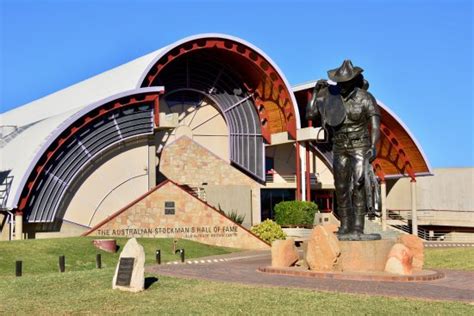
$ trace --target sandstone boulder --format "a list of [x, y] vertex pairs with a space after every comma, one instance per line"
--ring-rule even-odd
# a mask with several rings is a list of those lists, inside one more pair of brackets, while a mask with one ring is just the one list
[[298, 261], [299, 257], [295, 244], [294, 239], [289, 239], [285, 240], [275, 240], [272, 244], [271, 252], [272, 256], [272, 267], [289, 267], [293, 265]]
[[411, 249], [410, 250], [413, 255], [413, 261], [412, 265], [415, 270], [422, 270], [424, 262], [424, 244], [422, 239], [417, 236], [413, 235], [401, 235], [398, 239], [398, 243], [404, 244], [407, 248]]
[[119, 289], [124, 291], [139, 292], [144, 290], [144, 273], [145, 255], [144, 248], [137, 242], [136, 238], [132, 238], [127, 242], [122, 251], [119, 258], [113, 279], [113, 289]]
[[309, 240], [305, 258], [308, 265], [311, 270], [322, 271], [334, 271], [336, 267], [338, 259], [341, 253], [338, 240], [336, 236], [332, 231], [330, 227], [318, 225], [313, 230]]
[[404, 245], [400, 243], [398, 243], [393, 246], [388, 255], [387, 261], [385, 267], [385, 272], [387, 272], [402, 275], [412, 275], [412, 264], [413, 256], [409, 248]]

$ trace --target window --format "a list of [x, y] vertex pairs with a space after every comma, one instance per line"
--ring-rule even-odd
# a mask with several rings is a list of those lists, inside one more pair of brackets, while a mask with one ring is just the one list
[[165, 215], [174, 215], [175, 213], [175, 202], [173, 201], [166, 201], [164, 211], [165, 209]]

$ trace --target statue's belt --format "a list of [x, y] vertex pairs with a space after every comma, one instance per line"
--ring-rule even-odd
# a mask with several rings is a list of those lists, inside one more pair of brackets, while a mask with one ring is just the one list
[[359, 141], [368, 140], [369, 138], [368, 132], [363, 130], [364, 131], [359, 131], [341, 132], [337, 132], [333, 137], [333, 141], [344, 141], [342, 142], [351, 141]]

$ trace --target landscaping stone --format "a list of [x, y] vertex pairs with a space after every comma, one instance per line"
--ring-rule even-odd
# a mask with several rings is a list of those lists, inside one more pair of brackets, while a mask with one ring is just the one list
[[338, 231], [340, 225], [334, 224], [325, 224], [323, 225], [326, 230], [330, 232], [333, 232], [334, 233]]
[[398, 243], [393, 246], [388, 255], [387, 261], [385, 267], [385, 272], [397, 274], [402, 275], [412, 275], [412, 265], [413, 255], [408, 247], [400, 243]]
[[113, 289], [117, 289], [125, 291], [136, 292], [144, 291], [144, 274], [145, 254], [143, 246], [140, 245], [135, 238], [131, 238], [125, 245], [120, 255], [113, 279]]
[[413, 255], [413, 264], [412, 262], [413, 269], [418, 270], [422, 270], [424, 263], [424, 244], [422, 239], [417, 236], [413, 235], [402, 235], [398, 237], [398, 242], [408, 247]]
[[298, 261], [299, 257], [295, 244], [294, 239], [289, 239], [285, 240], [275, 240], [272, 244], [271, 252], [272, 256], [272, 267], [289, 267], [293, 265]]
[[338, 259], [341, 253], [338, 240], [336, 236], [329, 227], [319, 225], [314, 228], [309, 240], [305, 258], [308, 265], [311, 270], [322, 271], [332, 271], [337, 270]]

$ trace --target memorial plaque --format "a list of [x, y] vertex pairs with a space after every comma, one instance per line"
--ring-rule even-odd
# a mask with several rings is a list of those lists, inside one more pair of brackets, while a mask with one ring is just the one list
[[119, 265], [116, 282], [116, 285], [121, 286], [130, 286], [135, 258], [131, 257], [121, 257], [120, 260]]

